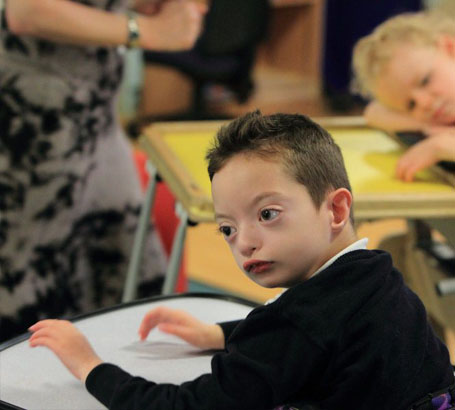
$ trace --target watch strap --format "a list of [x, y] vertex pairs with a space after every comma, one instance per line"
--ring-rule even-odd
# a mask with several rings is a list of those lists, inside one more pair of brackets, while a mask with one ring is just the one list
[[128, 36], [126, 46], [129, 48], [135, 48], [139, 47], [139, 43], [140, 35], [139, 26], [137, 21], [136, 14], [132, 12], [128, 12], [127, 15], [127, 20]]

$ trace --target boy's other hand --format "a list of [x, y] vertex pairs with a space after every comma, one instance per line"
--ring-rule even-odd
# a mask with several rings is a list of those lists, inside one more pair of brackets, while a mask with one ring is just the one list
[[428, 137], [408, 149], [398, 161], [396, 171], [396, 176], [404, 181], [409, 182], [413, 180], [416, 173], [437, 163], [444, 160], [451, 161], [455, 161], [455, 130], [438, 127], [433, 129], [431, 133], [427, 131]]
[[30, 347], [45, 346], [55, 353], [62, 362], [74, 376], [83, 382], [93, 368], [102, 363], [102, 361], [97, 355], [83, 334], [70, 322], [62, 320], [41, 320], [28, 329], [33, 333], [29, 340]]
[[197, 347], [204, 349], [223, 349], [225, 344], [223, 331], [219, 325], [213, 324], [207, 324], [201, 321], [184, 311], [169, 308], [161, 306], [148, 312], [144, 317], [139, 328], [139, 335], [141, 340], [145, 340], [151, 330], [156, 327], [162, 332], [174, 335]]

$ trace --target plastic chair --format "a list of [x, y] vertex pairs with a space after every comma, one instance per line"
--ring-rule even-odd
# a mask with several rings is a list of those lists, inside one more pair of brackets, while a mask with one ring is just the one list
[[204, 23], [204, 29], [200, 38], [192, 50], [181, 52], [144, 52], [144, 57], [146, 64], [157, 64], [175, 68], [190, 78], [193, 84], [193, 94], [191, 107], [188, 112], [170, 116], [164, 119], [175, 120], [200, 120], [213, 118], [207, 111], [204, 95], [205, 85], [214, 83], [223, 85], [232, 91], [238, 102], [242, 103], [247, 101], [254, 87], [251, 73], [254, 64], [257, 46], [266, 34], [269, 11], [269, 0], [212, 0]]

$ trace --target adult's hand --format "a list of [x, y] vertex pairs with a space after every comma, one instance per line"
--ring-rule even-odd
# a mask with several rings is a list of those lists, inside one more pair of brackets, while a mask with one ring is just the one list
[[134, 7], [135, 10], [139, 13], [147, 15], [152, 15], [158, 13], [160, 9], [163, 2], [164, 2], [168, 0], [136, 0]]
[[145, 49], [161, 51], [176, 51], [189, 49], [193, 46], [201, 31], [203, 19], [208, 7], [202, 3], [189, 0], [170, 0], [162, 3], [160, 7], [159, 12], [150, 16], [142, 15], [138, 16], [138, 21], [140, 32], [140, 46]]

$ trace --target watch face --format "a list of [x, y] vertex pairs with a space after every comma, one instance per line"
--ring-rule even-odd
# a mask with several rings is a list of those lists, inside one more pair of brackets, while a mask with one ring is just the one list
[[128, 34], [127, 47], [131, 48], [133, 47], [137, 47], [139, 44], [139, 27], [136, 18], [134, 14], [130, 13], [129, 15], [128, 13]]

